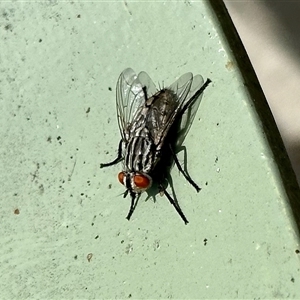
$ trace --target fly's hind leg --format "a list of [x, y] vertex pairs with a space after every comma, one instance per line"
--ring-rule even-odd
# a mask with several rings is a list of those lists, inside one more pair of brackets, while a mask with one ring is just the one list
[[[180, 163], [171, 145], [169, 145], [170, 150], [173, 157], [175, 163], [178, 169], [183, 175], [190, 184], [195, 188], [198, 193], [201, 189], [194, 181], [190, 176], [187, 171], [188, 170], [184, 170], [180, 164]], [[183, 149], [184, 153], [185, 151], [185, 162], [186, 160], [186, 150], [184, 146]]]
[[116, 159], [111, 162], [107, 163], [102, 163], [100, 164], [100, 168], [106, 167], [114, 165], [118, 163], [123, 159], [122, 154], [122, 140], [120, 140], [118, 148], [118, 155]]

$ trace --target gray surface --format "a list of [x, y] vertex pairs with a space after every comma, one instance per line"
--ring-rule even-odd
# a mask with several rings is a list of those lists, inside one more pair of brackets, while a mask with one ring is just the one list
[[[299, 297], [299, 254], [294, 253], [299, 247], [287, 198], [276, 165], [256, 114], [231, 53], [219, 38], [219, 31], [204, 2], [186, 3], [62, 3], [2, 3], [2, 23], [1, 84], [2, 125], [1, 130], [1, 184], [3, 190], [1, 200], [1, 289], [3, 298], [212, 298]], [[165, 197], [140, 202], [130, 222], [125, 219], [130, 201], [119, 196], [124, 190], [115, 177], [121, 166], [100, 170], [98, 165], [115, 157], [119, 136], [115, 112], [115, 84], [120, 72], [129, 66], [138, 71], [145, 70], [155, 82], [171, 83], [182, 74], [188, 71], [213, 79], [213, 83], [207, 90], [186, 141], [190, 175], [204, 188], [198, 195], [173, 168], [172, 174], [180, 205], [191, 223], [185, 226]]]
[[226, 6], [254, 67], [279, 129], [299, 183], [300, 183], [300, 140], [299, 136], [300, 128], [300, 101], [299, 97], [300, 93], [300, 63], [299, 59], [300, 49], [300, 25], [299, 21], [300, 1], [270, 1], [266, 0], [258, 1], [239, 1], [225, 0]]

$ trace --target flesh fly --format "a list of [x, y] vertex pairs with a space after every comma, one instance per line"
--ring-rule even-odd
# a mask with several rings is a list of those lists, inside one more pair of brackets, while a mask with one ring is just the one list
[[110, 163], [100, 164], [100, 168], [110, 166], [123, 161], [123, 170], [118, 175], [118, 181], [126, 187], [124, 198], [129, 194], [131, 198], [131, 203], [127, 218], [129, 220], [135, 208], [141, 193], [149, 189], [155, 179], [161, 193], [165, 195], [187, 225], [188, 221], [175, 198], [173, 199], [167, 191], [164, 183], [169, 180], [170, 176], [168, 172], [169, 160], [171, 156], [180, 171], [189, 183], [199, 192], [200, 188], [198, 186], [181, 166], [176, 155], [176, 151], [181, 145], [192, 123], [200, 103], [203, 92], [211, 81], [207, 79], [205, 83], [200, 75], [193, 76], [191, 72], [183, 75], [169, 87], [158, 90], [146, 72], [140, 72], [137, 76], [132, 69], [128, 68], [121, 73], [116, 86], [116, 100], [117, 116], [121, 137], [119, 144], [117, 158]]

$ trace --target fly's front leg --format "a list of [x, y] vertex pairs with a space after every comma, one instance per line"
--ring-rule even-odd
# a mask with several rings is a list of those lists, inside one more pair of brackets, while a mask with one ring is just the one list
[[131, 204], [130, 209], [126, 218], [127, 220], [131, 220], [130, 219], [135, 209], [137, 204], [140, 197], [140, 193], [139, 195], [138, 193], [136, 198], [136, 193], [131, 192], [130, 194], [131, 198]]
[[[174, 151], [173, 150], [171, 145], [169, 145], [170, 150], [173, 157], [175, 163], [178, 169], [183, 175], [190, 184], [195, 188], [198, 193], [201, 189], [193, 180], [190, 176], [187, 171], [183, 170]], [[184, 150], [185, 152], [185, 156], [186, 154], [186, 150]]]
[[118, 163], [123, 159], [122, 154], [122, 142], [124, 141], [120, 140], [118, 148], [118, 155], [116, 159], [111, 162], [107, 163], [102, 163], [100, 164], [100, 168], [106, 167], [114, 165]]

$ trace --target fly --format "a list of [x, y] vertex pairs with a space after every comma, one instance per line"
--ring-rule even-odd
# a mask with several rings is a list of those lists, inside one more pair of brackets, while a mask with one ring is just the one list
[[118, 181], [126, 187], [124, 198], [129, 194], [131, 198], [131, 204], [127, 217], [128, 221], [133, 213], [141, 193], [147, 190], [152, 186], [153, 178], [157, 181], [160, 192], [165, 195], [187, 225], [188, 221], [183, 213], [176, 199], [173, 199], [164, 186], [164, 181], [170, 181], [166, 169], [168, 159], [172, 157], [179, 170], [190, 184], [199, 192], [199, 187], [181, 166], [176, 155], [176, 149], [181, 146], [194, 118], [201, 101], [202, 93], [212, 80], [207, 79], [205, 83], [200, 75], [195, 76], [191, 73], [184, 74], [168, 88], [164, 88], [158, 91], [147, 73], [141, 71], [137, 76], [131, 68], [127, 68], [120, 74], [116, 87], [116, 100], [117, 116], [121, 137], [119, 144], [117, 158], [110, 163], [100, 164], [100, 168], [107, 167], [123, 161], [123, 170], [118, 175]]

